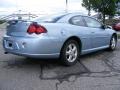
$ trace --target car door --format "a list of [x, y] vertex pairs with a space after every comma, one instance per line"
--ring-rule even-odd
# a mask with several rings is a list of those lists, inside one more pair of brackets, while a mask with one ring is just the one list
[[70, 18], [69, 23], [70, 23], [72, 28], [74, 32], [72, 32], [76, 34], [74, 35], [76, 35], [81, 39], [82, 45], [82, 51], [85, 51], [91, 49], [92, 48], [91, 44], [92, 45], [90, 40], [91, 34], [91, 33], [88, 28], [87, 26], [86, 28], [86, 24], [82, 16], [78, 15], [76, 16], [74, 16]]
[[109, 35], [108, 31], [104, 28], [102, 28], [102, 24], [98, 21], [97, 20], [90, 17], [84, 17], [84, 19], [87, 25], [89, 30], [90, 30], [91, 34], [91, 36], [92, 48], [96, 48], [100, 47], [107, 46], [109, 42], [109, 37], [108, 39]]

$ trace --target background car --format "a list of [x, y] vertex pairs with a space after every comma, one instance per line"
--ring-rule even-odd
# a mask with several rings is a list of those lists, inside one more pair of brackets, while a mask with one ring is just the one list
[[65, 14], [60, 14], [42, 17], [34, 21], [14, 20], [8, 22], [9, 24], [7, 27], [7, 32], [3, 39], [3, 46], [5, 50], [5, 53], [9, 53], [22, 56], [34, 58], [60, 58], [59, 60], [65, 64], [66, 65], [72, 65], [76, 63], [79, 58], [79, 56], [85, 54], [99, 50], [109, 48], [107, 49], [114, 50], [116, 47], [117, 39], [117, 35], [115, 31], [101, 24], [100, 22], [93, 18], [79, 14], [80, 13], [69, 13]]
[[118, 24], [113, 25], [113, 29], [117, 31], [120, 31], [120, 23], [116, 23]]

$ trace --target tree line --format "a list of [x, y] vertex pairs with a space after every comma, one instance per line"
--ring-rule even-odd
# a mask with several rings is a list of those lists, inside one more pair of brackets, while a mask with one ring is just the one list
[[88, 15], [92, 14], [91, 13], [91, 10], [94, 10], [96, 12], [101, 13], [102, 17], [103, 24], [104, 22], [105, 24], [105, 19], [106, 15], [110, 17], [109, 18], [114, 16], [117, 12], [116, 13], [117, 3], [120, 2], [120, 0], [83, 0], [82, 5], [84, 7], [88, 10]]

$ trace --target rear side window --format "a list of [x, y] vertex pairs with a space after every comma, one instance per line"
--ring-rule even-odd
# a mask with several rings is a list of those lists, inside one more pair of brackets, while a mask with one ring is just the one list
[[76, 16], [72, 17], [69, 21], [69, 23], [74, 25], [81, 26], [86, 26], [84, 20], [83, 22], [83, 17], [81, 16]]

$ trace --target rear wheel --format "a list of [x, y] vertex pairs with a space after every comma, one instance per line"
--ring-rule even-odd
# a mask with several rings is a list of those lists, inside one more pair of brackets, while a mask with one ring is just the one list
[[113, 50], [111, 51], [115, 50], [117, 42], [116, 37], [114, 36], [112, 36], [110, 41], [109, 50]]
[[67, 41], [64, 45], [62, 49], [61, 54], [60, 60], [62, 61], [64, 65], [70, 66], [76, 63], [79, 57], [80, 53], [80, 48], [78, 47], [80, 47], [77, 41], [73, 40], [68, 40], [70, 41]]

